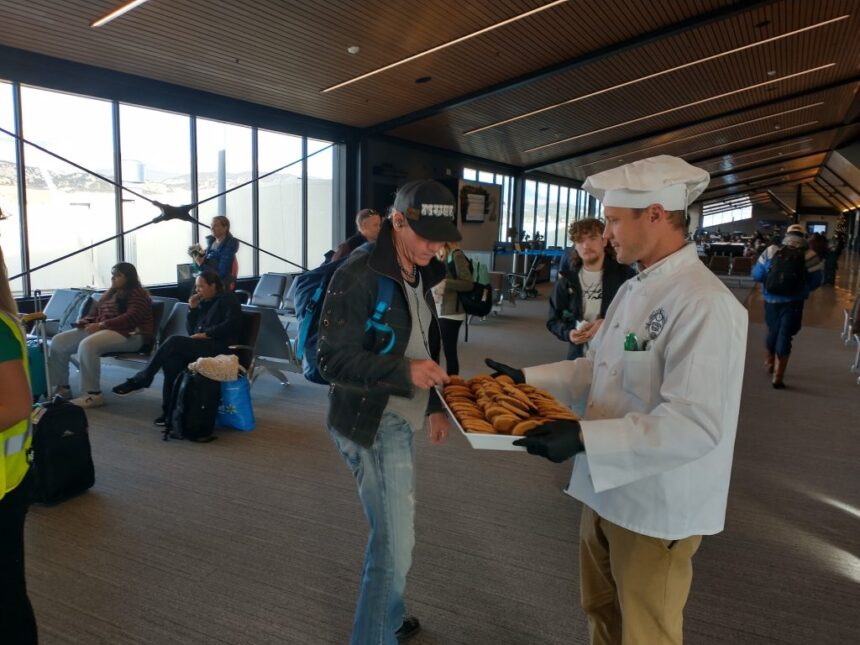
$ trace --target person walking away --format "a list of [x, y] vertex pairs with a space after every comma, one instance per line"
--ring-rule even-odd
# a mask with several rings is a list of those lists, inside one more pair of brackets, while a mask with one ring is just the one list
[[446, 269], [445, 279], [433, 288], [433, 293], [438, 319], [438, 325], [431, 325], [429, 343], [431, 358], [438, 363], [442, 348], [445, 354], [446, 372], [450, 375], [459, 374], [459, 365], [457, 347], [460, 329], [467, 316], [459, 300], [459, 293], [471, 291], [474, 283], [468, 260], [464, 252], [453, 242], [448, 242], [439, 250], [437, 257], [444, 265]]
[[0, 384], [0, 492], [0, 641], [6, 645], [35, 645], [37, 641], [37, 628], [34, 613], [26, 591], [25, 564], [24, 523], [30, 500], [32, 481], [27, 454], [32, 441], [29, 419], [32, 403], [25, 337], [18, 315], [17, 305], [12, 295], [2, 249], [0, 249]]
[[[327, 424], [330, 436], [356, 481], [358, 492], [370, 529], [351, 638], [351, 645], [392, 645], [416, 634], [421, 627], [417, 618], [405, 614], [404, 591], [414, 546], [415, 478], [414, 434], [427, 427], [431, 443], [443, 443], [450, 427], [435, 388], [449, 382], [448, 374], [429, 356], [428, 339], [430, 327], [436, 324], [431, 289], [445, 277], [445, 268], [435, 256], [444, 243], [462, 239], [454, 221], [454, 195], [440, 183], [428, 179], [406, 183], [396, 194], [391, 218], [385, 221], [373, 249], [357, 249], [333, 275], [323, 306], [319, 332], [318, 366], [325, 379], [331, 383]], [[391, 331], [385, 332], [367, 323], [374, 312], [383, 280], [393, 281], [393, 293], [383, 322]]]
[[686, 242], [686, 208], [707, 188], [709, 174], [676, 157], [661, 155], [592, 175], [582, 188], [603, 203], [606, 226], [603, 237], [612, 245], [620, 264], [638, 263], [640, 272], [621, 287], [585, 357], [519, 370], [488, 360], [490, 367], [550, 392], [566, 404], [584, 403], [586, 412], [582, 421], [553, 421], [530, 431], [515, 444], [557, 463], [575, 457], [568, 493], [583, 503], [580, 527], [580, 598], [587, 615], [591, 644], [646, 643], [650, 645], [680, 644], [683, 639], [683, 612], [692, 582], [692, 560], [703, 537], [723, 531], [742, 387], [748, 313], [727, 288], [698, 258], [695, 244]]
[[636, 274], [630, 266], [619, 264], [603, 239], [604, 224], [595, 218], [587, 218], [571, 223], [569, 230], [569, 236], [574, 245], [576, 253], [569, 272], [561, 275], [554, 288], [550, 298], [549, 316], [546, 325], [548, 330], [561, 340], [568, 343], [567, 359], [572, 360], [583, 356], [589, 342], [597, 333], [608, 308], [623, 282]]
[[753, 268], [752, 278], [762, 284], [767, 332], [765, 340], [765, 367], [772, 376], [772, 385], [776, 390], [785, 388], [784, 378], [792, 348], [793, 337], [801, 330], [804, 304], [810, 293], [821, 285], [823, 278], [823, 261], [806, 243], [804, 227], [798, 223], [788, 226], [782, 245], [770, 245], [761, 255]]

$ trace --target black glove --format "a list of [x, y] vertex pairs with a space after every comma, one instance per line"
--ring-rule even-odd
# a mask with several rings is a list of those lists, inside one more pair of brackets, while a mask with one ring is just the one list
[[524, 437], [513, 442], [513, 445], [526, 447], [528, 453], [544, 457], [558, 464], [586, 449], [579, 436], [581, 430], [579, 422], [573, 421], [555, 420], [528, 431]]
[[525, 383], [525, 379], [523, 371], [495, 361], [489, 358], [485, 358], [485, 364], [495, 371], [491, 376], [496, 377], [500, 375], [507, 375], [516, 383], [520, 384]]

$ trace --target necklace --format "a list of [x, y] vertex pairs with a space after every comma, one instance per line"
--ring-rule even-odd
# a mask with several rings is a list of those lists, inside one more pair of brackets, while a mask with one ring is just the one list
[[412, 267], [410, 272], [406, 270], [401, 262], [400, 258], [400, 254], [396, 252], [395, 254], [396, 260], [401, 272], [402, 276], [410, 282], [414, 282], [417, 274], [417, 266], [413, 261]]

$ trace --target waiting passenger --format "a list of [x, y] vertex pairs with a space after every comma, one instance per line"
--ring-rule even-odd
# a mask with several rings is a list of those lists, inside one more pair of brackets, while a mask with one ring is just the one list
[[438, 317], [438, 325], [431, 325], [429, 333], [429, 347], [431, 358], [438, 364], [442, 348], [444, 349], [446, 370], [449, 375], [459, 375], [459, 365], [457, 349], [459, 331], [466, 317], [459, 299], [459, 293], [472, 290], [474, 283], [466, 254], [453, 242], [446, 242], [435, 256], [444, 264], [446, 271], [445, 279], [434, 287], [433, 291]]
[[67, 398], [71, 398], [71, 389], [69, 383], [69, 365], [72, 355], [77, 353], [79, 359], [81, 395], [70, 402], [84, 408], [100, 407], [105, 403], [100, 387], [101, 356], [106, 353], [117, 352], [136, 352], [153, 341], [155, 331], [150, 294], [141, 285], [136, 268], [132, 264], [123, 262], [114, 266], [111, 271], [111, 286], [100, 299], [93, 313], [78, 320], [73, 329], [59, 333], [53, 337], [50, 345], [49, 364], [51, 383], [56, 384], [56, 392]]
[[193, 263], [198, 265], [201, 270], [214, 270], [219, 276], [223, 284], [232, 291], [238, 271], [238, 264], [236, 258], [239, 247], [239, 241], [230, 234], [230, 220], [225, 216], [219, 215], [212, 218], [210, 227], [213, 234], [206, 236], [207, 247], [203, 252], [193, 259]]
[[633, 269], [616, 261], [613, 252], [608, 252], [603, 236], [604, 224], [597, 219], [589, 218], [571, 223], [568, 236], [574, 244], [576, 255], [570, 271], [562, 275], [557, 282], [550, 299], [550, 308], [547, 329], [561, 340], [568, 342], [567, 358], [571, 360], [585, 356], [586, 345], [597, 333], [609, 306], [623, 282], [636, 274]]
[[112, 390], [117, 395], [124, 396], [149, 387], [159, 371], [164, 370], [164, 379], [162, 393], [162, 414], [154, 420], [155, 425], [163, 427], [174, 383], [190, 363], [198, 358], [215, 356], [227, 352], [230, 345], [238, 342], [241, 329], [241, 307], [236, 296], [225, 288], [218, 274], [207, 269], [196, 278], [196, 293], [190, 297], [187, 324], [188, 336], [171, 336], [160, 346], [145, 368]]
[[365, 208], [358, 212], [355, 219], [357, 232], [339, 245], [334, 251], [331, 256], [327, 261], [334, 261], [347, 256], [354, 250], [366, 242], [375, 242], [379, 234], [382, 225], [383, 217], [374, 209]]

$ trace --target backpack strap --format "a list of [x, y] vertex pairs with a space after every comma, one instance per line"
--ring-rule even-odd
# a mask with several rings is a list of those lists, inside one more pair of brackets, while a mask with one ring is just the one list
[[394, 289], [394, 281], [386, 276], [379, 275], [377, 279], [377, 301], [372, 314], [367, 320], [365, 326], [365, 332], [371, 331], [388, 335], [389, 339], [384, 348], [377, 353], [380, 355], [388, 354], [393, 348], [396, 340], [396, 335], [392, 327], [386, 323], [384, 321], [390, 308]]
[[297, 359], [302, 360], [304, 357], [304, 349], [310, 330], [313, 317], [313, 313], [318, 306], [323, 294], [323, 285], [318, 286], [306, 307], [304, 316], [300, 325], [299, 332], [295, 344], [295, 352]]

